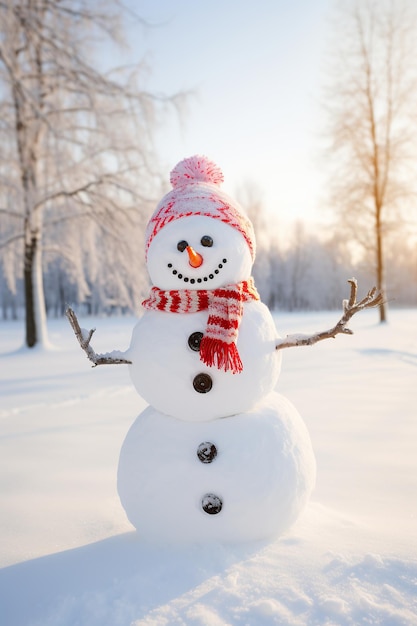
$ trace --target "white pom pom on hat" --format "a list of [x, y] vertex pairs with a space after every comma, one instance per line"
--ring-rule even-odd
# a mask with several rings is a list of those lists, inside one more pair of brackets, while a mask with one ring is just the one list
[[205, 182], [220, 185], [224, 180], [223, 174], [219, 167], [216, 164], [205, 157], [196, 155], [185, 159], [177, 164], [171, 172], [170, 177], [170, 181], [173, 187], [175, 188], [192, 183]]
[[146, 231], [146, 255], [153, 239], [165, 225], [179, 218], [197, 215], [201, 215], [218, 219], [241, 232], [248, 245], [253, 259], [255, 258], [256, 247], [255, 236], [252, 224], [239, 205], [220, 189], [220, 185], [224, 180], [222, 171], [216, 164], [204, 156], [196, 155], [185, 159], [177, 164], [171, 172], [170, 179], [173, 189], [162, 198], [148, 223]]

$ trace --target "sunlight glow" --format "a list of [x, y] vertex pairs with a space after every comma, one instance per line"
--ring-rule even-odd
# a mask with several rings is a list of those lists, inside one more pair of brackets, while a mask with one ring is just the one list
[[220, 166], [225, 176], [224, 190], [232, 194], [247, 181], [254, 181], [264, 193], [264, 208], [282, 219], [303, 219], [311, 222], [326, 219], [320, 207], [319, 139], [321, 128], [320, 83], [327, 14], [333, 0], [321, 0], [313, 5], [306, 0], [299, 0], [292, 4], [262, 0], [258, 4], [246, 3], [237, 10], [235, 6], [215, 0], [210, 6], [188, 3], [184, 0], [175, 3], [175, 8], [167, 0], [145, 8], [147, 21], [161, 25], [146, 31], [145, 41], [137, 36], [133, 48], [135, 56], [147, 55], [151, 68], [150, 87], [158, 93], [192, 92], [181, 122], [172, 114], [168, 122], [160, 126], [157, 139], [159, 153], [168, 172], [178, 161], [193, 154], [205, 154]]

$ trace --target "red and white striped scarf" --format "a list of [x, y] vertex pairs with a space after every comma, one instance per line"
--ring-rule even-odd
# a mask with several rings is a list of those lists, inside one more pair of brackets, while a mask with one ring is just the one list
[[215, 366], [226, 371], [230, 370], [234, 373], [242, 372], [243, 366], [236, 344], [243, 311], [243, 303], [253, 300], [260, 300], [253, 278], [236, 284], [232, 284], [213, 290], [161, 290], [156, 287], [152, 287], [149, 298], [142, 303], [145, 309], [162, 311], [174, 313], [194, 313], [208, 309], [208, 318], [206, 328], [200, 346], [200, 360], [208, 366]]

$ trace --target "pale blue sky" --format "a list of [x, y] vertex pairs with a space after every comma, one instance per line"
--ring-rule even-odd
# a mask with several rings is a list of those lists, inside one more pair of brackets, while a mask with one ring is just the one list
[[159, 26], [145, 31], [131, 29], [131, 38], [135, 60], [145, 53], [152, 69], [148, 87], [167, 94], [183, 90], [194, 90], [197, 96], [190, 98], [182, 129], [173, 115], [158, 135], [159, 152], [167, 172], [181, 159], [196, 153], [205, 154], [218, 163], [225, 175], [224, 189], [234, 196], [238, 187], [248, 180], [254, 182], [262, 191], [265, 208], [280, 220], [303, 217], [308, 220], [320, 220], [326, 216], [320, 208], [323, 181], [322, 166], [318, 161], [320, 154], [320, 135], [323, 119], [321, 86], [324, 78], [323, 68], [329, 24], [328, 17], [335, 0], [259, 0], [251, 2], [212, 0], [208, 3], [189, 0], [149, 0], [132, 3], [138, 13]]

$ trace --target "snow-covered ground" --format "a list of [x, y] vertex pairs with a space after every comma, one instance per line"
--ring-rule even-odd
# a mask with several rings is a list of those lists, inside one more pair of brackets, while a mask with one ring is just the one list
[[[90, 367], [65, 320], [49, 322], [50, 338], [57, 349], [51, 352], [18, 350], [24, 336], [21, 322], [0, 322], [0, 623], [8, 626], [229, 625], [417, 625], [417, 310], [391, 310], [389, 324], [378, 325], [376, 310], [363, 313], [352, 320], [353, 336], [340, 336], [309, 348], [286, 349], [278, 389], [295, 404], [309, 428], [318, 464], [317, 485], [310, 504], [293, 529], [275, 542], [240, 545], [150, 546], [141, 541], [128, 522], [117, 496], [116, 475], [119, 451], [128, 428], [145, 404], [132, 387], [126, 366]], [[95, 350], [127, 349], [134, 320], [126, 318], [83, 320], [83, 326], [96, 326]], [[338, 313], [276, 315], [276, 323], [281, 334], [321, 330], [335, 323]]]

